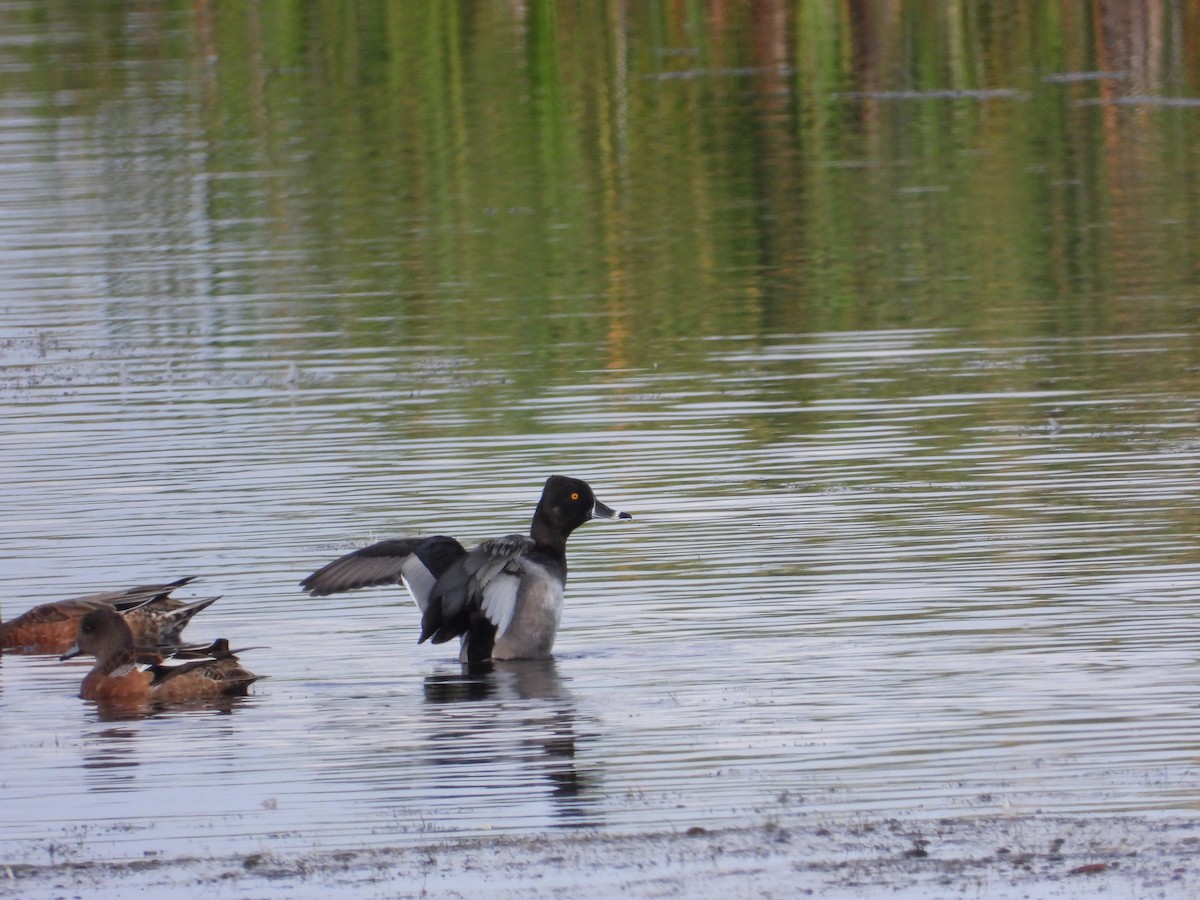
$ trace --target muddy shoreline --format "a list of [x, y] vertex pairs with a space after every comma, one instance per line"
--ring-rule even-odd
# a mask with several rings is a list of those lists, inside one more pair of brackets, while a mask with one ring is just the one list
[[1007, 816], [929, 820], [864, 820], [842, 824], [772, 820], [751, 827], [713, 830], [698, 826], [682, 831], [616, 836], [578, 833], [435, 840], [418, 846], [341, 850], [302, 854], [251, 853], [221, 857], [151, 858], [133, 861], [0, 866], [0, 896], [69, 897], [152, 891], [159, 897], [268, 897], [272, 896], [439, 897], [506, 896], [570, 898], [621, 896], [656, 897], [1043, 897], [1193, 897], [1200, 893], [1200, 820], [1178, 818]]

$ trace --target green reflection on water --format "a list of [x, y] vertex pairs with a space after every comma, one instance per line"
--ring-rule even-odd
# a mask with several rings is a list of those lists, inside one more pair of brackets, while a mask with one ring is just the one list
[[1197, 94], [1200, 22], [1187, 4], [1164, 4], [1148, 31], [1134, 13], [1099, 14], [1092, 5], [759, 3], [695, 5], [536, 2], [528, 4], [278, 2], [210, 5], [190, 2], [154, 5], [49, 3], [13, 6], [5, 14], [36, 40], [6, 46], [5, 90], [42, 100], [37, 113], [49, 122], [82, 119], [90, 152], [106, 160], [94, 187], [115, 222], [133, 229], [113, 258], [168, 257], [178, 272], [150, 285], [111, 278], [114, 301], [157, 302], [163, 294], [237, 299], [236, 315], [276, 318], [284, 312], [315, 346], [429, 346], [477, 360], [530, 386], [572, 377], [582, 369], [671, 363], [686, 369], [706, 348], [685, 338], [917, 326], [947, 328], [981, 341], [1190, 329], [1196, 314], [1200, 107], [1158, 102]]

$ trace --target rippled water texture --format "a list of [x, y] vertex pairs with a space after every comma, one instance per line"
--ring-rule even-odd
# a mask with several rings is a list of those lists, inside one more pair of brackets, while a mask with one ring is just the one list
[[[245, 699], [119, 719], [75, 696], [87, 664], [16, 654], [0, 656], [0, 859], [10, 862], [393, 845], [431, 836], [585, 828], [610, 832], [761, 822], [784, 812], [836, 817], [1030, 812], [1195, 815], [1200, 678], [1196, 253], [1197, 111], [1185, 104], [1116, 103], [1119, 97], [1196, 95], [1192, 84], [1149, 80], [1127, 60], [1003, 58], [986, 86], [951, 72], [892, 83], [815, 58], [813, 29], [850, 25], [803, 20], [785, 3], [767, 23], [705, 21], [694, 45], [668, 12], [652, 27], [561, 18], [548, 39], [528, 22], [491, 23], [504, 40], [461, 47], [463, 104], [439, 132], [416, 129], [446, 88], [426, 66], [410, 90], [414, 111], [386, 92], [330, 118], [344, 85], [268, 20], [262, 53], [240, 70], [246, 29], [190, 3], [160, 15], [54, 7], [47, 25], [0, 3], [18, 39], [0, 46], [0, 433], [2, 615], [85, 593], [198, 574], [181, 596], [223, 595], [188, 631], [196, 641], [226, 635], [263, 679]], [[633, 523], [590, 523], [572, 537], [566, 611], [554, 659], [465, 676], [450, 646], [416, 645], [419, 614], [398, 588], [307, 599], [296, 582], [346, 549], [392, 534], [450, 533], [467, 542], [525, 529], [546, 474], [579, 474]], [[593, 113], [564, 46], [596, 46], [588, 27], [630, 38], [597, 94], [617, 104], [568, 154], [570, 128]], [[494, 110], [474, 52], [503, 74], [521, 40], [561, 67]], [[363, 90], [387, 92], [388, 76], [362, 52]], [[352, 26], [334, 22], [295, 22], [310, 42]], [[393, 133], [354, 116], [403, 112]], [[971, 33], [970, 51], [991, 59], [993, 34]], [[470, 162], [492, 147], [495, 172]], [[526, 145], [505, 129], [538, 131]]]

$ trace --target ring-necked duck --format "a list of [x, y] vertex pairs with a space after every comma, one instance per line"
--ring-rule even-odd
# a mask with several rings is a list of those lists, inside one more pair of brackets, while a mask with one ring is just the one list
[[468, 551], [454, 538], [443, 536], [390, 539], [359, 549], [324, 566], [300, 582], [303, 589], [316, 597], [363, 587], [401, 583], [407, 588], [422, 612], [421, 642], [440, 643], [460, 636], [460, 661], [472, 663], [494, 660], [549, 657], [561, 617], [567, 570], [565, 551], [567, 538], [577, 527], [592, 519], [632, 519], [631, 514], [616, 511], [597, 499], [587, 482], [566, 476], [551, 476], [546, 482], [533, 517], [529, 537], [517, 534], [486, 541]]

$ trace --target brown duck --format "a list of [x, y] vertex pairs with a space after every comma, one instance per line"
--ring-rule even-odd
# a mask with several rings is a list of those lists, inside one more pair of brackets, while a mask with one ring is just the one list
[[61, 656], [65, 660], [81, 654], [90, 654], [96, 658], [96, 664], [83, 680], [79, 695], [84, 699], [102, 702], [137, 703], [148, 701], [179, 701], [245, 694], [248, 688], [258, 677], [241, 666], [237, 656], [223, 638], [206, 647], [188, 647], [169, 653], [137, 648], [132, 631], [123, 616], [111, 609], [95, 609], [79, 619], [76, 645]]
[[107, 609], [122, 613], [133, 634], [135, 646], [179, 646], [181, 633], [194, 616], [219, 598], [213, 597], [187, 602], [170, 597], [172, 591], [193, 581], [195, 577], [185, 577], [170, 583], [140, 586], [40, 605], [13, 619], [0, 625], [0, 649], [14, 649], [28, 653], [61, 654], [75, 643], [79, 621], [89, 612], [99, 609]]

